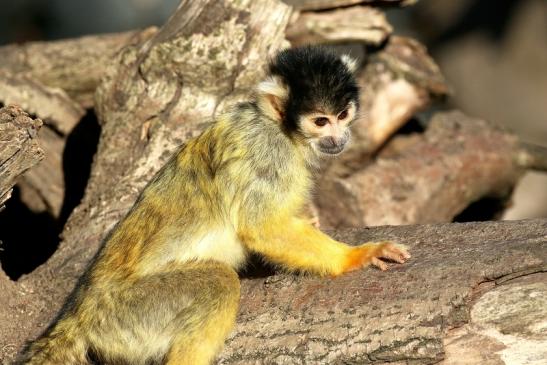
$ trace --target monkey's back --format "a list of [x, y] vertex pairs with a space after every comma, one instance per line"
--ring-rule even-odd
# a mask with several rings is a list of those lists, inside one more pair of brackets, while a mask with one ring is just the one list
[[287, 136], [279, 131], [280, 126], [273, 121], [256, 117], [255, 106], [249, 103], [237, 105], [232, 113], [221, 116], [198, 137], [187, 142], [174, 157], [154, 178], [143, 192], [130, 212], [112, 233], [103, 250], [94, 270], [98, 274], [110, 275], [100, 268], [118, 267], [120, 272], [137, 276], [147, 274], [172, 261], [181, 262], [209, 259], [225, 262], [237, 270], [245, 261], [247, 252], [237, 237], [249, 226], [270, 224], [275, 225], [277, 218], [293, 213], [307, 200], [310, 181], [305, 153]]

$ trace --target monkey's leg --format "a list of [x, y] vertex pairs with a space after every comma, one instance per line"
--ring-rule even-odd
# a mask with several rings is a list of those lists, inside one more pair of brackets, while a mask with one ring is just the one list
[[[93, 351], [99, 359], [107, 363], [120, 363], [142, 364], [163, 359], [168, 365], [209, 364], [221, 349], [225, 339], [234, 325], [238, 306], [240, 286], [237, 274], [229, 265], [213, 261], [197, 261], [183, 264], [173, 263], [151, 275], [142, 277], [137, 280], [104, 295], [93, 303], [94, 327], [89, 338]], [[109, 308], [103, 312], [99, 308]]]
[[180, 322], [184, 325], [178, 328], [187, 328], [178, 332], [173, 341], [167, 357], [166, 365], [202, 365], [210, 364], [223, 346], [224, 342], [234, 325], [238, 308], [240, 293], [240, 283], [237, 273], [228, 265], [221, 263], [211, 263], [204, 266], [190, 278], [188, 285], [200, 287], [200, 294], [195, 296], [195, 300], [188, 309], [180, 313], [175, 322]]
[[240, 238], [247, 246], [251, 250], [262, 254], [274, 262], [282, 265], [289, 269], [294, 269], [313, 272], [323, 275], [337, 275], [372, 264], [383, 270], [387, 269], [387, 265], [379, 258], [386, 258], [402, 264], [410, 255], [404, 246], [388, 242], [371, 242], [358, 246], [352, 246], [336, 241], [304, 220], [297, 218], [290, 218], [289, 220], [269, 225], [260, 229], [246, 230], [240, 233]]

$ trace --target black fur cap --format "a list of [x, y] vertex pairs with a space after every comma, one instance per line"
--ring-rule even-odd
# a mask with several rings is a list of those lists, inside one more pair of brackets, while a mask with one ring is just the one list
[[270, 64], [270, 75], [279, 77], [289, 89], [289, 93], [285, 107], [285, 124], [290, 129], [297, 129], [297, 121], [298, 115], [315, 111], [321, 111], [327, 113], [340, 113], [352, 100], [358, 108], [359, 89], [352, 70], [342, 61], [340, 57], [327, 48], [319, 46], [307, 46], [303, 47], [287, 49], [280, 52]]

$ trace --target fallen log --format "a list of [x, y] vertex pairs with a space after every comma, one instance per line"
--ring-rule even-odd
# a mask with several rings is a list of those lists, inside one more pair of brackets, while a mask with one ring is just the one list
[[[346, 178], [339, 177], [323, 181], [317, 199], [322, 225], [332, 227], [348, 226], [353, 227], [392, 224], [412, 224], [450, 221], [471, 203], [483, 197], [500, 197], [507, 196], [523, 172], [523, 166], [516, 163], [516, 159], [522, 152], [517, 138], [492, 124], [481, 120], [470, 118], [459, 112], [436, 114], [432, 119], [426, 132], [422, 135], [416, 136], [402, 147], [396, 148], [397, 153], [380, 157], [368, 166]], [[343, 210], [348, 214], [339, 214]]]
[[134, 42], [142, 42], [156, 32], [156, 28], [150, 28], [143, 31], [139, 30], [122, 33], [87, 36], [73, 39], [45, 42], [31, 42], [23, 44], [17, 44], [0, 47], [0, 69], [21, 77], [29, 78], [50, 88], [62, 89], [72, 99], [76, 101], [84, 108], [93, 107], [93, 95], [106, 67], [113, 57], [122, 47]]
[[310, 12], [305, 12], [297, 14], [287, 29], [286, 35], [292, 46], [320, 43], [322, 44], [337, 43], [357, 42], [365, 44], [378, 45], [385, 41], [392, 31], [392, 27], [387, 21], [384, 13], [372, 7], [351, 7], [318, 13]]
[[0, 71], [0, 102], [5, 105], [12, 104], [16, 104], [20, 106], [27, 112], [36, 115], [48, 125], [52, 127], [62, 134], [68, 134], [85, 113], [84, 109], [70, 98], [62, 89], [48, 87], [37, 81], [27, 76], [11, 74], [10, 72]]
[[[488, 357], [500, 359], [503, 351], [506, 359], [517, 358], [544, 359], [547, 337], [540, 324], [547, 314], [547, 219], [526, 221], [384, 227], [338, 230], [335, 235], [338, 239], [355, 244], [372, 240], [388, 239], [408, 245], [413, 256], [407, 264], [394, 266], [387, 272], [368, 269], [332, 279], [302, 277], [286, 274], [243, 280], [241, 307], [235, 330], [219, 360], [219, 365], [259, 363], [276, 364], [348, 363], [371, 364], [434, 364], [444, 359], [447, 364], [474, 364], [483, 361], [460, 361], [467, 345], [477, 359]], [[464, 325], [471, 327], [481, 325], [473, 338], [483, 340], [473, 344], [455, 330]], [[514, 337], [506, 338], [492, 336], [492, 329], [509, 332]], [[499, 364], [529, 363], [499, 360]], [[516, 278], [530, 278], [532, 282], [518, 282]], [[486, 343], [490, 344], [489, 348], [479, 348]], [[499, 297], [499, 292], [510, 294]]]

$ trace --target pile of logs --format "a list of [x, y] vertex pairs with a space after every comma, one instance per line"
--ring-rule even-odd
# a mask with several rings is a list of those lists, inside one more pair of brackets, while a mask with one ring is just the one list
[[[57, 251], [45, 264], [14, 282], [0, 269], [0, 358], [9, 363], [27, 340], [37, 336], [53, 318], [108, 231], [130, 208], [141, 189], [180, 144], [199, 133], [213, 117], [237, 101], [247, 99], [262, 76], [268, 57], [284, 47], [312, 43], [349, 45], [362, 64], [358, 76], [361, 87], [361, 115], [355, 126], [352, 146], [341, 158], [327, 162], [319, 176], [313, 211], [322, 227], [337, 229], [336, 234], [353, 243], [378, 237], [393, 239], [413, 247], [413, 261], [389, 274], [368, 270], [331, 281], [277, 274], [266, 278], [244, 278], [241, 311], [237, 327], [218, 363], [227, 364], [259, 362], [282, 364], [313, 363], [434, 363], [443, 359], [452, 365], [465, 349], [468, 356], [482, 356], [480, 346], [508, 346], [502, 338], [488, 338], [489, 328], [500, 323], [480, 316], [465, 334], [455, 334], [454, 328], [471, 325], [477, 299], [497, 284], [525, 276], [517, 284], [545, 294], [547, 289], [544, 271], [547, 264], [547, 220], [512, 223], [453, 224], [345, 230], [339, 228], [449, 222], [472, 203], [484, 197], [507, 198], [525, 169], [547, 169], [546, 151], [521, 143], [517, 137], [492, 123], [470, 117], [459, 111], [437, 113], [412, 133], [396, 133], [414, 118], [451, 92], [435, 62], [417, 40], [394, 35], [381, 6], [407, 6], [415, 2], [407, 0], [286, 0], [236, 1], [184, 0], [164, 26], [125, 33], [84, 37], [75, 39], [0, 47], [0, 103], [7, 105], [0, 110], [0, 208], [17, 182], [23, 202], [35, 211], [45, 211], [59, 219], [65, 197], [63, 157], [67, 139], [89, 109], [94, 109], [102, 129], [84, 197], [70, 215]], [[506, 297], [518, 303], [517, 293]]]

